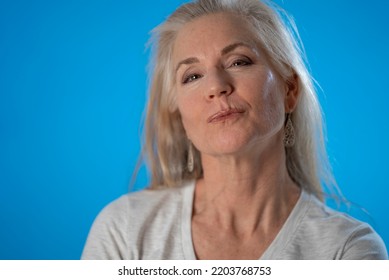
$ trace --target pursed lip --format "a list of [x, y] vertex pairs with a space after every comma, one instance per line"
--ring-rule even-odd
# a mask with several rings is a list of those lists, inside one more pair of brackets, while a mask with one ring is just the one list
[[240, 109], [236, 109], [231, 108], [231, 109], [222, 110], [212, 115], [208, 118], [208, 123], [216, 122], [224, 120], [231, 116], [235, 115], [236, 114], [240, 114], [244, 112], [244, 110]]

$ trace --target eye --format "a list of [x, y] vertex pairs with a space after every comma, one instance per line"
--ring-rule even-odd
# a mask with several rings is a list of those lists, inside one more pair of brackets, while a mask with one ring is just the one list
[[184, 84], [192, 82], [202, 77], [200, 74], [190, 74], [186, 76], [185, 75], [183, 80], [182, 83]]
[[243, 59], [240, 59], [234, 60], [232, 64], [231, 63], [231, 67], [234, 67], [247, 66], [252, 64], [251, 60], [247, 58]]

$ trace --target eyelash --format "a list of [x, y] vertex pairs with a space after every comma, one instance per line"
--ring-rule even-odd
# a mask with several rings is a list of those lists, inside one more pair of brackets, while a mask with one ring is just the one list
[[185, 84], [192, 82], [197, 79], [202, 77], [201, 76], [200, 74], [190, 74], [186, 76], [185, 76], [182, 83]]
[[[243, 58], [245, 59], [240, 58], [233, 61], [231, 65], [228, 67], [244, 67], [248, 66], [252, 64], [252, 61], [248, 58]], [[194, 73], [191, 73], [191, 74], [184, 76], [182, 83], [185, 84], [192, 82], [202, 77], [202, 75]], [[237, 65], [238, 64], [240, 65]]]
[[[239, 67], [240, 66], [248, 66], [252, 64], [252, 61], [250, 59], [246, 58], [247, 59], [238, 59], [233, 62], [231, 66]], [[237, 63], [243, 63], [240, 65], [233, 65]]]

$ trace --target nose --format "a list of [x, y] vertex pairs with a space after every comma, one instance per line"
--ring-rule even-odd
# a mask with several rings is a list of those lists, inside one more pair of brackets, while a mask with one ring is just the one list
[[226, 96], [230, 95], [232, 93], [233, 89], [232, 83], [230, 78], [226, 72], [222, 69], [215, 69], [215, 70], [208, 74], [208, 90], [206, 96], [207, 99], [210, 100], [214, 99], [215, 97]]

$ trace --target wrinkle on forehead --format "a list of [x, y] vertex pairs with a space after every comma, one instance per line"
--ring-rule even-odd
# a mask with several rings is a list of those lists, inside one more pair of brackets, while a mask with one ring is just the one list
[[[178, 61], [185, 59], [192, 56], [191, 54], [194, 49], [204, 50], [210, 45], [200, 46], [198, 44], [201, 38], [208, 37], [209, 42], [212, 42], [224, 36], [223, 32], [219, 32], [221, 27], [230, 34], [234, 31], [234, 39], [228, 40], [230, 38], [221, 38], [225, 41], [225, 45], [220, 47], [222, 48], [236, 42], [243, 42], [253, 47], [258, 54], [260, 49], [257, 37], [246, 20], [240, 16], [230, 13], [224, 12], [213, 14], [205, 15], [195, 19], [187, 23], [179, 30], [174, 44], [173, 45], [173, 55], [174, 65], [176, 65]], [[219, 52], [221, 50], [214, 50], [215, 52]]]

